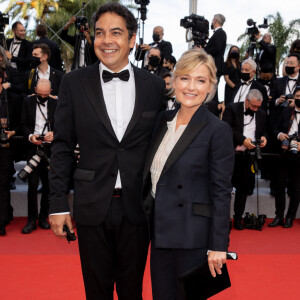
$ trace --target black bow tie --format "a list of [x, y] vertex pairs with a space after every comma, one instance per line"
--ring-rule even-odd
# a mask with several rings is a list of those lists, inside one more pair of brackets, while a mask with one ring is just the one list
[[300, 114], [300, 111], [296, 111], [295, 109], [295, 114]]
[[42, 106], [45, 107], [45, 103], [43, 103], [38, 100], [37, 99], [37, 104]]
[[255, 113], [255, 112], [248, 108], [247, 110], [246, 108], [246, 111], [244, 113], [245, 116], [249, 115], [253, 117]]
[[297, 79], [289, 78], [288, 78], [288, 81], [295, 81], [296, 83]]
[[253, 80], [251, 80], [247, 82], [241, 82], [242, 87], [243, 85], [247, 85], [247, 86], [251, 84]]
[[111, 81], [114, 78], [119, 78], [119, 79], [124, 81], [128, 81], [130, 76], [129, 71], [128, 69], [127, 69], [123, 71], [118, 73], [112, 73], [108, 71], [104, 70], [103, 71], [102, 76], [104, 83]]
[[17, 44], [15, 45], [21, 44], [21, 42], [13, 42], [13, 44]]

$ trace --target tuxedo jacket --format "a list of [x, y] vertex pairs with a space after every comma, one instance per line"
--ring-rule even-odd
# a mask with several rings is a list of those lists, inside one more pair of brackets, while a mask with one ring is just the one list
[[10, 83], [10, 87], [9, 87], [8, 91], [11, 92], [15, 93], [20, 94], [24, 92], [24, 81], [23, 77], [17, 70], [10, 66], [8, 66], [5, 70], [3, 69], [5, 73], [5, 81]]
[[49, 62], [48, 62], [50, 66], [57, 70], [62, 71], [62, 65], [61, 52], [58, 44], [55, 42], [46, 37], [42, 37], [37, 40], [33, 42], [33, 45], [38, 44], [46, 44], [49, 46], [51, 53], [50, 57]]
[[234, 150], [232, 140], [232, 132], [229, 126], [209, 112], [206, 106], [202, 105], [195, 113], [182, 135], [171, 152], [164, 166], [156, 188], [155, 201], [151, 195], [152, 187], [150, 169], [155, 155], [167, 131], [167, 122], [173, 119], [177, 111], [168, 111], [162, 112], [157, 124], [147, 156], [143, 176], [143, 204], [149, 226], [153, 231], [156, 248], [178, 248], [182, 249], [203, 248], [219, 251], [226, 251], [228, 242], [231, 193], [232, 188], [231, 183], [234, 161]]
[[[11, 60], [11, 62], [15, 62], [17, 65], [17, 70], [21, 73], [28, 71], [30, 67], [31, 58], [32, 56], [32, 52], [33, 48], [32, 47], [32, 43], [26, 40], [26, 39], [22, 39], [24, 40], [21, 40], [21, 43], [19, 51], [18, 56], [13, 56]], [[10, 49], [10, 46], [13, 41], [13, 38], [7, 40], [7, 49]]]
[[[242, 145], [246, 138], [243, 134], [244, 124], [244, 102], [240, 102], [238, 103], [233, 103], [228, 105], [225, 109], [223, 116], [223, 120], [229, 124], [232, 129], [233, 135], [233, 141], [235, 149], [238, 145]], [[255, 139], [259, 139], [263, 136], [267, 137], [266, 128], [266, 112], [260, 109], [256, 113], [256, 126]]]
[[275, 75], [276, 56], [276, 49], [275, 45], [269, 44], [262, 40], [258, 43], [260, 44], [260, 49], [261, 49], [256, 58], [256, 61], [260, 67], [261, 67], [266, 64], [269, 64], [273, 66], [273, 72]]
[[[157, 44], [157, 48], [159, 48], [161, 52], [161, 66], [163, 63], [163, 59], [166, 57], [170, 56], [173, 52], [172, 45], [170, 42], [162, 40], [162, 41]], [[141, 60], [143, 61], [142, 66], [143, 68], [144, 66], [144, 59], [146, 52], [145, 50], [142, 50], [138, 48], [135, 53], [135, 60], [139, 61]], [[157, 43], [154, 42], [152, 43], [150, 43], [149, 46], [151, 47]]]
[[206, 46], [205, 46], [204, 50], [214, 58], [217, 69], [217, 76], [219, 77], [223, 75], [225, 70], [223, 69], [225, 68], [224, 63], [224, 53], [226, 48], [227, 36], [225, 32], [222, 28], [219, 29], [215, 31], [215, 32], [209, 40]]
[[69, 211], [67, 192], [72, 169], [74, 148], [79, 142], [80, 150], [80, 158], [74, 173], [74, 199], [73, 208], [74, 218], [77, 223], [85, 225], [97, 225], [103, 222], [108, 212], [119, 169], [122, 186], [122, 198], [127, 216], [133, 224], [147, 224], [141, 202], [142, 176], [146, 151], [149, 145], [155, 118], [162, 105], [165, 91], [163, 79], [153, 75], [148, 72], [133, 66], [134, 73], [136, 94], [135, 105], [132, 117], [121, 141], [118, 140], [111, 124], [105, 105], [100, 79], [99, 62], [91, 66], [73, 71], [67, 74], [63, 78], [59, 94], [58, 106], [55, 115], [54, 140], [52, 146], [52, 150], [50, 173], [50, 213], [64, 212]]
[[[62, 71], [59, 71], [51, 67], [50, 68], [50, 75], [49, 79], [51, 83], [51, 95], [57, 96], [58, 95], [61, 82], [62, 78], [64, 74]], [[26, 72], [25, 77], [25, 81], [24, 83], [26, 96], [27, 95], [35, 94], [35, 89], [38, 79], [38, 74], [36, 69], [35, 69], [30, 87], [29, 89], [29, 83], [28, 83], [31, 71]]]
[[[263, 97], [263, 101], [261, 107], [262, 109], [266, 111], [267, 109], [268, 97], [266, 89], [262, 84], [255, 80], [253, 80], [251, 84], [249, 92], [252, 89], [256, 89], [260, 91], [261, 92]], [[241, 86], [242, 85], [241, 82], [240, 83], [235, 85], [233, 92], [233, 95], [231, 101], [226, 101], [226, 98], [225, 101], [225, 105], [227, 105], [234, 102], [235, 97]]]

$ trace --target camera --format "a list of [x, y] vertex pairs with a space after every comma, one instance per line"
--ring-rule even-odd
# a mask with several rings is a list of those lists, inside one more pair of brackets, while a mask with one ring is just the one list
[[299, 142], [300, 140], [298, 134], [298, 132], [296, 132], [292, 135], [289, 135], [289, 138], [287, 140], [283, 140], [282, 143], [281, 148], [285, 150], [289, 150], [291, 153], [292, 154], [297, 154], [298, 152], [298, 146], [297, 142]]
[[75, 21], [75, 25], [78, 30], [83, 31], [87, 31], [88, 29], [88, 21], [87, 17], [83, 16], [77, 16]]
[[250, 19], [247, 20], [247, 25], [252, 27], [250, 27], [246, 28], [246, 34], [251, 35], [250, 40], [252, 41], [256, 41], [255, 35], [259, 33], [259, 29], [257, 28], [262, 28], [267, 29], [269, 27], [268, 22], [268, 21], [265, 17], [264, 19], [264, 23], [257, 26], [256, 27], [256, 22], [252, 21], [254, 20], [250, 18]]
[[36, 140], [44, 141], [45, 136], [46, 135], [42, 134], [37, 137], [36, 136]]
[[255, 140], [257, 141], [252, 141], [251, 143], [256, 146], [254, 151], [255, 153], [256, 158], [259, 160], [263, 159], [262, 158], [261, 150], [260, 146], [262, 142], [262, 140], [258, 139]]
[[43, 159], [46, 163], [48, 170], [50, 166], [50, 159], [46, 154], [43, 149], [41, 149], [39, 148], [34, 156], [29, 160], [27, 164], [17, 175], [21, 180], [25, 181], [28, 177], [28, 176], [38, 165], [41, 161]]
[[151, 0], [135, 0], [135, 2], [137, 5], [141, 5], [140, 10], [139, 8], [141, 15], [141, 20], [144, 21], [147, 19], [147, 10], [146, 6], [149, 5], [150, 1]]
[[286, 94], [285, 97], [285, 101], [283, 103], [282, 102], [280, 106], [284, 107], [288, 107], [290, 103], [289, 99], [290, 100], [294, 99], [294, 95], [292, 94]]
[[262, 229], [264, 225], [266, 217], [266, 215], [258, 215], [258, 217], [257, 218], [255, 214], [251, 214], [250, 216], [249, 212], [246, 212], [243, 220], [244, 226], [247, 229], [253, 229], [257, 230], [262, 231]]
[[191, 29], [192, 31], [192, 41], [193, 39], [195, 45], [198, 46], [205, 46], [209, 35], [209, 21], [202, 16], [201, 16], [194, 14], [189, 15], [191, 16], [187, 16], [180, 20], [180, 26], [185, 28], [186, 29]]
[[5, 148], [9, 147], [10, 143], [8, 141], [7, 133], [5, 132], [6, 130], [6, 128], [1, 128], [0, 135], [0, 146], [1, 148]]

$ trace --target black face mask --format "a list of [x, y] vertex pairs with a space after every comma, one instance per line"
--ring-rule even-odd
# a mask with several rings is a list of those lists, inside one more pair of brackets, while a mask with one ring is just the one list
[[48, 102], [49, 97], [42, 97], [39, 95], [37, 95], [37, 98], [39, 102], [44, 104], [47, 100]]
[[159, 35], [154, 33], [152, 36], [154, 42], [157, 42], [155, 43], [159, 42], [160, 38], [160, 36]]
[[230, 58], [231, 58], [235, 59], [239, 57], [239, 53], [237, 52], [231, 52], [230, 54]]
[[286, 66], [285, 68], [286, 74], [291, 75], [295, 73], [295, 67]]
[[241, 79], [246, 82], [250, 80], [250, 73], [241, 73]]
[[160, 62], [160, 58], [157, 56], [152, 56], [150, 57], [149, 58], [149, 64], [154, 67], [157, 67], [158, 66]]
[[41, 63], [40, 58], [33, 56], [31, 58], [31, 65], [30, 63], [31, 68], [35, 68], [38, 67]]
[[297, 108], [300, 108], [300, 99], [296, 99], [294, 100], [295, 102], [295, 106], [297, 106]]

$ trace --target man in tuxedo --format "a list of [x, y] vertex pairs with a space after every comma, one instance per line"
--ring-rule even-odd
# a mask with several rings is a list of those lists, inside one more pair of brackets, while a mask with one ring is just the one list
[[[37, 152], [37, 150], [42, 150], [50, 159], [50, 146], [53, 139], [54, 113], [56, 108], [57, 100], [49, 97], [51, 90], [51, 84], [49, 80], [45, 79], [39, 79], [36, 86], [36, 94], [25, 98], [22, 105], [21, 122], [21, 128], [24, 136], [28, 142], [27, 160], [29, 161]], [[47, 221], [49, 206], [49, 196], [48, 165], [44, 158], [40, 162], [28, 176], [28, 219], [26, 224], [22, 230], [22, 233], [28, 234], [37, 229], [36, 221], [41, 229], [50, 229], [50, 225]], [[38, 215], [37, 192], [39, 181], [40, 178], [43, 185], [40, 212]], [[42, 134], [45, 137], [41, 138]]]
[[179, 108], [180, 106], [180, 105], [176, 100], [175, 95], [175, 91], [172, 84], [171, 74], [168, 72], [169, 73], [165, 73], [162, 77], [164, 79], [166, 86], [166, 92], [164, 101], [163, 105], [163, 109], [166, 110], [174, 110]]
[[256, 72], [257, 64], [250, 58], [243, 61], [241, 71], [241, 80], [240, 84], [236, 84], [234, 88], [232, 101], [228, 102], [230, 101], [225, 102], [225, 105], [228, 105], [230, 103], [245, 102], [246, 96], [249, 92], [252, 89], [256, 89], [260, 91], [263, 97], [262, 108], [262, 109], [266, 110], [267, 108], [268, 98], [267, 94], [266, 89], [263, 85], [255, 80], [254, 79]]
[[156, 47], [160, 49], [161, 53], [161, 66], [163, 63], [164, 58], [170, 56], [173, 52], [172, 45], [170, 42], [163, 40], [164, 32], [164, 30], [162, 26], [158, 26], [154, 27], [153, 32], [152, 39], [153, 37], [153, 42], [148, 44], [144, 44], [144, 43], [140, 45], [136, 44], [136, 48], [135, 59], [138, 61], [142, 60], [142, 67], [148, 65], [148, 55], [151, 48]]
[[271, 64], [272, 66], [272, 70], [273, 74], [275, 74], [276, 62], [276, 46], [272, 44], [271, 43], [272, 37], [270, 33], [266, 33], [262, 36], [260, 31], [259, 30], [257, 34], [255, 34], [255, 38], [258, 40], [260, 48], [260, 52], [258, 53], [256, 57], [256, 61], [258, 65], [258, 70], [260, 70], [263, 65], [267, 64]]
[[35, 44], [33, 47], [31, 69], [30, 71], [26, 72], [25, 77], [25, 86], [26, 94], [29, 95], [35, 93], [35, 88], [37, 83], [39, 79], [43, 78], [49, 80], [51, 83], [51, 92], [50, 97], [57, 98], [61, 82], [63, 76], [63, 72], [55, 69], [50, 66], [48, 62], [51, 56], [51, 53], [48, 44]]
[[142, 177], [146, 152], [148, 148], [156, 116], [162, 105], [165, 93], [164, 80], [130, 64], [128, 56], [135, 43], [137, 24], [135, 17], [127, 8], [116, 2], [109, 2], [100, 6], [95, 18], [95, 52], [100, 61], [92, 66], [68, 73], [63, 78], [55, 117], [54, 140], [52, 150], [50, 173], [50, 221], [52, 229], [58, 237], [65, 238], [66, 234], [62, 229], [65, 223], [73, 233], [67, 194], [67, 190], [74, 158], [73, 151], [78, 142], [80, 146], [80, 157], [74, 175], [74, 216], [77, 230], [82, 269], [87, 299], [113, 299], [114, 281], [119, 298], [127, 300], [142, 300], [142, 282], [149, 241], [147, 224], [141, 201]]
[[[281, 225], [285, 228], [291, 228], [293, 225], [293, 221], [297, 212], [300, 200], [300, 189], [299, 185], [300, 179], [300, 157], [299, 153], [300, 149], [299, 137], [300, 127], [300, 88], [296, 88], [294, 95], [296, 97], [292, 101], [293, 105], [284, 109], [274, 129], [274, 133], [277, 138], [278, 142], [276, 146], [277, 153], [282, 154], [282, 156], [277, 160], [275, 172], [275, 203], [276, 209], [275, 213], [276, 217], [274, 219], [269, 225], [269, 227], [275, 227]], [[284, 215], [286, 200], [285, 194], [287, 183], [287, 179], [289, 183], [290, 195], [290, 201], [288, 210], [286, 216], [285, 223], [284, 220]], [[293, 135], [296, 136], [294, 140], [289, 137]], [[294, 154], [291, 150], [292, 146], [294, 146]]]
[[62, 66], [61, 51], [58, 44], [54, 41], [50, 40], [47, 36], [47, 26], [43, 24], [39, 24], [36, 28], [36, 33], [39, 39], [33, 42], [33, 45], [40, 44], [46, 44], [50, 47], [51, 56], [49, 59], [49, 65], [53, 68], [57, 70], [62, 71]]
[[244, 212], [246, 203], [249, 186], [249, 182], [251, 179], [251, 166], [253, 162], [249, 152], [255, 148], [254, 141], [261, 140], [260, 148], [265, 147], [267, 142], [266, 137], [266, 115], [264, 111], [260, 109], [263, 99], [263, 97], [260, 91], [256, 89], [252, 89], [247, 94], [245, 102], [232, 103], [226, 107], [223, 117], [223, 121], [227, 122], [231, 127], [233, 131], [233, 140], [236, 153], [234, 171], [232, 181], [233, 185], [236, 189], [234, 208], [234, 227], [239, 230], [243, 230], [242, 216]]
[[11, 61], [11, 66], [16, 69], [21, 73], [28, 71], [30, 66], [32, 49], [32, 43], [25, 39], [26, 35], [25, 27], [23, 26], [21, 22], [17, 21], [12, 26], [12, 30], [14, 34], [14, 38], [10, 39], [7, 39], [7, 49], [6, 54], [7, 58]]
[[161, 77], [164, 75], [162, 74], [168, 73], [168, 70], [161, 65], [160, 63], [162, 58], [161, 57], [161, 52], [159, 48], [157, 47], [153, 47], [155, 48], [151, 48], [149, 52], [149, 62], [147, 66], [143, 68], [151, 73]]

